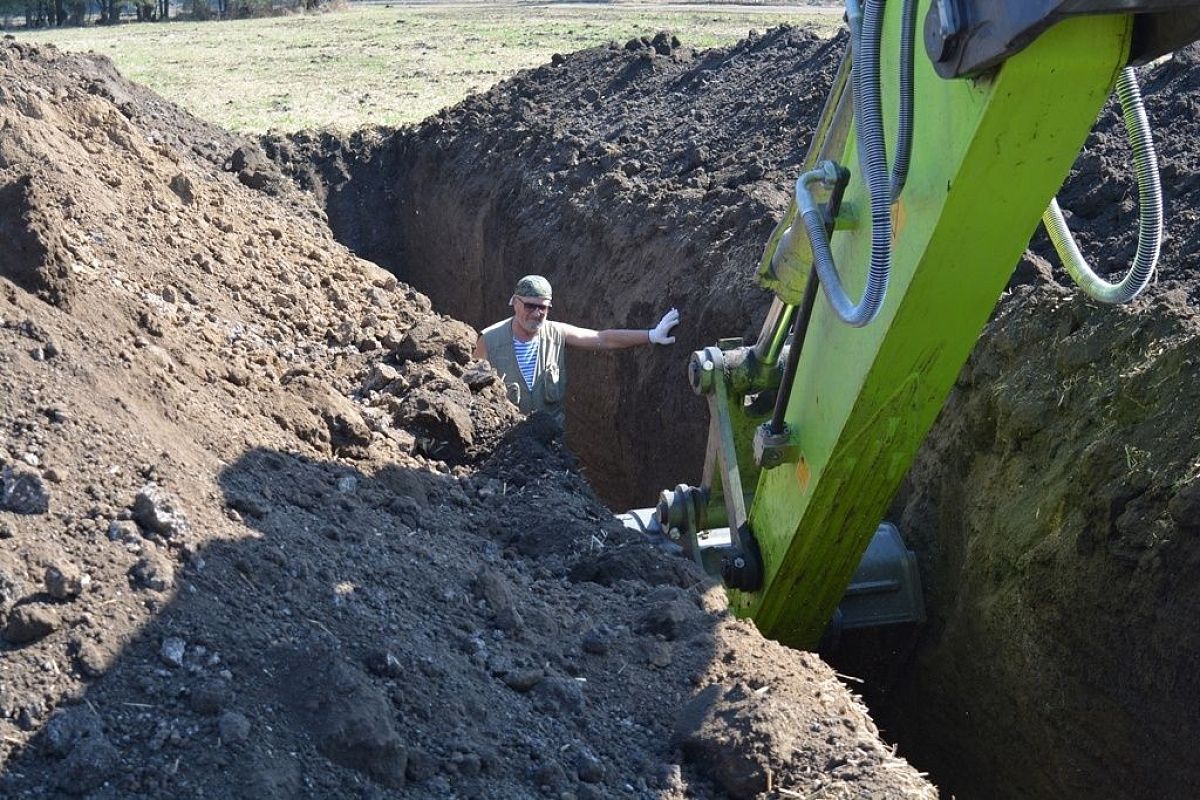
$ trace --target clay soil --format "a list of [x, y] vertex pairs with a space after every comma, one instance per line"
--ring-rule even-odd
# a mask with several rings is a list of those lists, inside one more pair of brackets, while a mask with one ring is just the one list
[[[706, 416], [681, 375], [687, 352], [729, 335], [754, 336], [768, 300], [748, 279], [781, 210], [843, 43], [781, 28], [720, 51], [695, 52], [668, 34], [560, 57], [407, 130], [368, 129], [346, 138], [311, 132], [250, 143], [208, 126], [122, 79], [106, 61], [7, 43], [0, 50], [0, 348], [4, 486], [0, 526], [0, 794], [7, 797], [937, 797], [938, 791], [892, 750], [896, 738], [957, 797], [1188, 797], [1200, 782], [1186, 748], [1195, 737], [1200, 490], [1196, 431], [1196, 283], [1185, 270], [1195, 239], [1197, 56], [1187, 52], [1145, 76], [1169, 193], [1169, 243], [1159, 281], [1146, 299], [1120, 310], [1100, 309], [1070, 291], [1034, 247], [1022, 264], [895, 507], [923, 563], [931, 616], [869, 684], [887, 735], [820, 657], [779, 647], [726, 613], [722, 594], [684, 561], [616, 525], [609, 509], [649, 504], [658, 489], [698, 478]], [[649, 326], [669, 304], [683, 311], [677, 346], [574, 358], [567, 436], [542, 419], [520, 420], [470, 352], [475, 328], [500, 318], [514, 277], [534, 270], [556, 282], [555, 314], [578, 324]], [[1107, 112], [1062, 196], [1086, 247], [1118, 263], [1132, 252], [1130, 182], [1118, 122]]]

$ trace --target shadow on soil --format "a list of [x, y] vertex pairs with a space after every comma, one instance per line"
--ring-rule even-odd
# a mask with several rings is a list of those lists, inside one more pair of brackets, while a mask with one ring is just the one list
[[44, 713], [62, 704], [27, 747], [13, 756], [0, 782], [3, 797], [86, 795], [93, 797], [378, 797], [404, 786], [404, 797], [529, 797], [544, 791], [599, 797], [633, 786], [639, 796], [667, 796], [682, 779], [670, 733], [676, 716], [695, 689], [689, 679], [712, 661], [714, 615], [700, 610], [698, 574], [685, 562], [627, 536], [564, 464], [571, 456], [534, 421], [518, 426], [488, 463], [469, 478], [389, 466], [372, 474], [286, 452], [253, 449], [220, 473], [220, 490], [230, 518], [246, 523], [242, 539], [206, 542], [174, 573], [170, 542], [143, 534], [124, 543], [159, 565], [129, 580], [155, 618], [117, 652], [99, 658], [76, 636], [75, 657], [97, 680], [78, 698], [48, 698]]

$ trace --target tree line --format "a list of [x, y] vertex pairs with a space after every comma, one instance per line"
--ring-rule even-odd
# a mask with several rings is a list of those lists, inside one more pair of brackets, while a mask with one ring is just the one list
[[157, 0], [153, 2], [116, 0], [0, 0], [0, 13], [6, 28], [22, 21], [26, 27], [46, 28], [52, 27], [80, 26], [93, 22], [97, 24], [115, 24], [121, 21], [122, 16], [128, 16], [140, 21], [169, 18], [170, 12], [170, 0]]
[[0, 0], [0, 25], [7, 27], [23, 24], [28, 28], [42, 28], [80, 26], [89, 24], [112, 25], [126, 21], [151, 22], [179, 18], [202, 20], [262, 16], [267, 16], [282, 10], [300, 8], [311, 11], [325, 5], [328, 0], [179, 0], [177, 7], [172, 8], [172, 0]]

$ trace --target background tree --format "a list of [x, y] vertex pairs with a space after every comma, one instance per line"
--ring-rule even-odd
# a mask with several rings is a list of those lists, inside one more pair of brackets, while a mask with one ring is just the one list
[[11, 25], [14, 17], [24, 14], [26, 3], [22, 0], [0, 0], [0, 23], [7, 27]]
[[119, 23], [122, 6], [122, 0], [98, 0], [100, 11], [100, 15], [98, 20], [98, 24], [103, 24], [110, 25]]

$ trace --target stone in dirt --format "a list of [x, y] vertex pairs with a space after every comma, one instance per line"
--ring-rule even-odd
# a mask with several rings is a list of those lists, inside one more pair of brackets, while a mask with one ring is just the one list
[[94, 678], [102, 676], [111, 666], [115, 660], [114, 655], [107, 647], [91, 640], [83, 640], [78, 642], [75, 648], [75, 654], [76, 662], [80, 671], [85, 677]]
[[15, 471], [6, 467], [3, 472], [0, 496], [0, 508], [19, 514], [26, 515], [46, 514], [50, 505], [50, 492], [42, 477], [35, 472]]
[[159, 651], [159, 659], [166, 665], [170, 667], [177, 668], [183, 665], [185, 656], [187, 651], [187, 644], [184, 639], [176, 636], [168, 636], [162, 642]]
[[24, 595], [24, 583], [2, 567], [0, 567], [0, 613], [5, 612]]
[[160, 487], [152, 484], [141, 487], [135, 498], [132, 510], [133, 518], [143, 529], [152, 534], [160, 536], [169, 541], [181, 537], [189, 531], [189, 524], [187, 518], [174, 497]]
[[90, 586], [90, 576], [80, 571], [78, 567], [68, 562], [60, 561], [47, 567], [44, 577], [44, 583], [47, 593], [56, 600], [69, 600], [77, 597]]
[[130, 570], [129, 576], [134, 587], [149, 589], [155, 591], [166, 591], [174, 585], [174, 567], [169, 558], [155, 550], [150, 550], [138, 560]]

